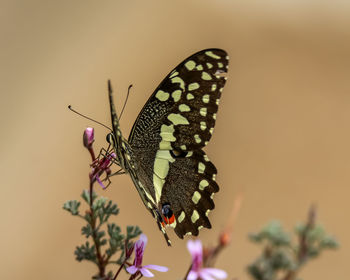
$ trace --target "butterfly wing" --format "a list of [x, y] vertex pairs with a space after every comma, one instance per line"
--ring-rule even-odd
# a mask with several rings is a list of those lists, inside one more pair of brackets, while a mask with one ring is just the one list
[[[162, 149], [170, 149], [190, 151], [204, 147], [210, 139], [212, 134], [216, 119], [216, 115], [222, 90], [227, 79], [219, 74], [227, 72], [228, 66], [228, 57], [226, 51], [219, 49], [205, 49], [191, 56], [178, 65], [160, 84], [148, 100], [138, 116], [131, 131], [129, 138], [129, 142], [138, 147], [147, 147], [150, 140], [153, 143], [158, 143]], [[160, 136], [162, 139], [159, 143]]]
[[228, 66], [228, 57], [225, 51], [218, 49], [205, 49], [191, 56], [178, 65], [161, 83], [149, 99], [139, 114], [130, 134], [128, 141], [132, 149], [138, 176], [145, 189], [151, 196], [160, 211], [164, 205], [170, 205], [174, 218], [169, 223], [181, 239], [186, 234], [196, 235], [201, 227], [211, 227], [207, 217], [210, 210], [215, 207], [211, 196], [220, 189], [215, 181], [216, 169], [201, 149], [207, 144], [211, 137], [215, 123], [221, 93], [226, 80], [221, 74], [227, 72]]

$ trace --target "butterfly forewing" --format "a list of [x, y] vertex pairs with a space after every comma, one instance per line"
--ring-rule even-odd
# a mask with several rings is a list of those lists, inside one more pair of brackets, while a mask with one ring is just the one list
[[149, 99], [140, 113], [133, 127], [128, 141], [134, 146], [141, 147], [148, 145], [149, 141], [154, 142], [162, 149], [172, 149], [188, 151], [195, 150], [204, 147], [210, 139], [214, 128], [219, 101], [226, 78], [219, 74], [227, 72], [228, 66], [228, 57], [225, 51], [218, 49], [208, 49], [199, 52], [188, 58], [177, 66], [161, 83]]
[[132, 169], [133, 177], [138, 177], [134, 182], [143, 199], [147, 196], [146, 206], [151, 210], [157, 208], [158, 213], [165, 216], [163, 221], [157, 221], [164, 233], [164, 221], [175, 229], [176, 234], [181, 238], [187, 234], [197, 235], [200, 228], [204, 227], [211, 228], [208, 216], [209, 211], [214, 209], [213, 194], [220, 189], [215, 181], [217, 171], [215, 167], [201, 149], [207, 144], [211, 137], [215, 123], [219, 101], [226, 78], [221, 75], [228, 70], [228, 57], [225, 51], [218, 49], [207, 49], [194, 54], [178, 65], [161, 83], [151, 96], [139, 114], [130, 134], [128, 142], [132, 151], [131, 155], [134, 165]]

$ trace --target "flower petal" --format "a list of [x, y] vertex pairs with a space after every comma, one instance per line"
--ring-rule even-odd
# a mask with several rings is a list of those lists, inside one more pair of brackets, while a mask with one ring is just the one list
[[205, 280], [215, 280], [215, 278], [214, 278], [208, 273], [204, 271], [200, 270], [199, 273], [199, 275], [200, 279]]
[[86, 148], [91, 148], [92, 145], [94, 141], [94, 129], [90, 127], [89, 127], [85, 129], [83, 136], [83, 143]]
[[141, 248], [143, 252], [145, 245], [146, 247], [147, 241], [147, 236], [145, 234], [141, 234], [139, 238], [140, 239], [136, 241], [135, 246], [136, 251], [139, 248]]
[[127, 273], [134, 274], [138, 271], [138, 268], [136, 266], [132, 265], [133, 266], [129, 266], [129, 267], [125, 269], [129, 272]]
[[95, 176], [96, 181], [100, 184], [103, 189], [107, 188], [105, 186], [100, 179], [98, 175]]
[[[223, 270], [215, 268], [202, 268], [201, 271], [201, 273], [206, 273], [204, 274], [213, 276], [218, 279], [226, 279], [227, 277], [227, 273]], [[203, 279], [205, 279], [204, 276]]]
[[187, 245], [188, 250], [192, 256], [195, 255], [202, 255], [202, 250], [203, 252], [202, 245], [202, 244], [200, 240], [198, 239], [196, 240], [188, 240]]
[[155, 265], [145, 265], [147, 266], [143, 266], [143, 268], [147, 268], [162, 272], [167, 272], [168, 270], [168, 268], [163, 266]]
[[140, 239], [136, 241], [135, 246], [135, 258], [134, 263], [137, 267], [141, 267], [143, 258], [144, 250], [147, 243], [147, 237], [145, 234], [141, 234], [139, 238]]
[[139, 240], [143, 242], [144, 243], [144, 247], [145, 247], [148, 241], [148, 239], [146, 235], [145, 234], [141, 234]]
[[113, 151], [113, 153], [111, 153], [108, 155], [108, 159], [112, 161], [114, 159], [116, 159], [116, 155]]
[[188, 275], [186, 280], [197, 280], [199, 276], [197, 272], [193, 271], [190, 271]]
[[140, 272], [141, 272], [143, 276], [148, 277], [152, 277], [155, 275], [147, 269], [148, 268], [143, 267], [141, 269], [140, 267]]

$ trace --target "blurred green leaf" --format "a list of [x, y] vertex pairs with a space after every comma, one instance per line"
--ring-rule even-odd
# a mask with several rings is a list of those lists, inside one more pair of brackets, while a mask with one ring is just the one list
[[73, 215], [77, 215], [79, 214], [79, 210], [80, 202], [79, 202], [76, 200], [70, 200], [66, 202], [65, 202], [63, 206], [63, 209], [68, 211]]
[[249, 239], [254, 242], [257, 243], [259, 243], [263, 241], [263, 236], [261, 234], [257, 233], [252, 233], [248, 234]]
[[279, 246], [290, 245], [290, 238], [289, 234], [284, 231], [279, 221], [273, 221], [269, 223], [259, 232], [250, 234], [249, 237], [253, 242], [260, 243], [264, 241], [266, 241], [270, 242], [275, 246]]
[[86, 260], [91, 261], [95, 263], [97, 263], [97, 260], [95, 252], [95, 246], [93, 245], [90, 247], [88, 240], [86, 243], [80, 246], [77, 246], [75, 252], [76, 258], [79, 262], [83, 260]]
[[111, 215], [117, 215], [119, 212], [119, 208], [118, 210], [117, 204], [111, 202], [113, 201], [109, 200], [107, 204], [103, 206], [104, 212], [108, 217]]
[[117, 250], [123, 249], [124, 242], [125, 237], [121, 232], [121, 231], [120, 227], [113, 223], [107, 225], [108, 229], [107, 231], [110, 237], [109, 242], [109, 247], [106, 251], [106, 252], [108, 256], [112, 256]]
[[141, 229], [137, 226], [127, 226], [127, 238], [126, 236], [127, 240], [128, 240], [132, 239], [138, 236], [142, 233]]
[[105, 235], [105, 232], [103, 231], [97, 231], [95, 235], [95, 241], [98, 245], [102, 246], [103, 245], [102, 243], [102, 239]]
[[99, 198], [95, 199], [93, 204], [92, 207], [94, 211], [98, 211], [99, 209], [103, 207], [107, 200], [107, 198], [103, 197], [97, 197]]
[[92, 222], [92, 221], [91, 217], [90, 212], [86, 212], [84, 216], [84, 218], [90, 225]]
[[317, 257], [319, 255], [320, 251], [318, 248], [313, 247], [309, 247], [307, 251], [308, 257], [311, 258]]
[[330, 236], [327, 236], [325, 237], [321, 240], [320, 245], [322, 249], [327, 249], [327, 248], [331, 249], [335, 249], [339, 247], [339, 245], [336, 239]]
[[325, 231], [322, 226], [316, 226], [309, 230], [308, 230], [306, 234], [306, 238], [308, 243], [312, 243], [319, 242], [325, 235]]
[[[82, 198], [89, 204], [90, 204], [90, 191], [85, 189], [81, 195]], [[96, 199], [97, 195], [93, 190], [92, 195], [92, 201], [94, 201]]]
[[[256, 280], [276, 280], [278, 275], [278, 279], [288, 279], [280, 276], [283, 275], [296, 277], [297, 270], [306, 263], [308, 259], [314, 258], [320, 255], [321, 251], [328, 248], [337, 248], [338, 244], [334, 238], [326, 234], [324, 229], [321, 225], [305, 224], [300, 223], [296, 225], [295, 230], [297, 237], [296, 239], [297, 243], [293, 243], [288, 233], [284, 231], [279, 221], [273, 221], [262, 228], [260, 232], [254, 233], [249, 235], [250, 241], [263, 244], [263, 250], [261, 254], [252, 264], [248, 266], [248, 273]], [[295, 278], [287, 278], [291, 279]]]
[[93, 231], [90, 224], [86, 224], [88, 225], [82, 227], [82, 234], [85, 235], [86, 238], [89, 238], [87, 237], [92, 236]]
[[119, 212], [119, 210], [116, 203], [115, 205], [110, 199], [107, 203], [107, 200], [101, 200], [96, 207], [96, 214], [99, 218], [101, 224], [107, 222], [111, 215], [117, 215]]

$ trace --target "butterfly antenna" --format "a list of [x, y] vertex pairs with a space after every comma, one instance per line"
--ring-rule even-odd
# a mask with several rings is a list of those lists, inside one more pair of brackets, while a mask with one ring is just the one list
[[68, 109], [77, 114], [85, 118], [98, 124], [106, 128], [111, 131], [112, 131], [111, 128], [110, 128], [104, 124], [89, 117], [87, 117], [87, 116], [80, 113], [73, 109], [71, 105], [68, 105]]
[[126, 105], [130, 92], [130, 90], [133, 85], [131, 85], [133, 84], [129, 85], [126, 99], [123, 106], [122, 110], [119, 117], [119, 121], [121, 118]]

